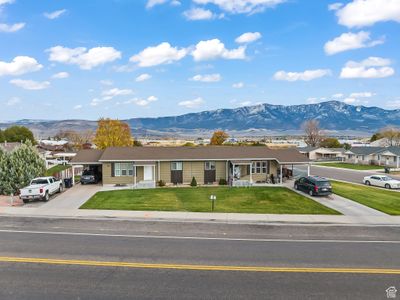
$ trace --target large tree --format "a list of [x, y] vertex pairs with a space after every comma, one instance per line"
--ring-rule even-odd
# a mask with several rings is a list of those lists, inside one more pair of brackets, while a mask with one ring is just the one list
[[34, 144], [36, 143], [33, 134], [27, 127], [21, 126], [11, 126], [3, 131], [1, 135], [0, 133], [0, 138], [3, 138], [2, 142], [6, 141], [9, 142], [22, 142], [29, 141]]
[[0, 149], [0, 193], [9, 195], [17, 193], [19, 189], [29, 184], [30, 180], [36, 177], [43, 176], [46, 170], [44, 160], [39, 155], [35, 147], [28, 141], [11, 152], [8, 153]]
[[222, 145], [229, 137], [229, 135], [225, 132], [221, 130], [218, 130], [214, 132], [212, 138], [211, 136], [210, 144], [213, 145]]
[[94, 142], [99, 149], [104, 149], [108, 147], [114, 147], [133, 146], [133, 139], [129, 125], [125, 123], [118, 120], [106, 119], [103, 118], [98, 121], [98, 126], [94, 140]]
[[319, 146], [320, 143], [322, 138], [320, 126], [318, 120], [312, 119], [314, 120], [309, 120], [304, 122], [302, 125], [305, 135], [305, 142], [308, 146], [315, 147]]
[[337, 138], [327, 137], [329, 138], [326, 138], [322, 139], [319, 145], [320, 147], [331, 148], [338, 148], [342, 147], [342, 146]]

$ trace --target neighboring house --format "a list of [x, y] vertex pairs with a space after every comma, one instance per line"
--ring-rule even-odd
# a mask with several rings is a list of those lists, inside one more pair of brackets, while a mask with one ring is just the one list
[[302, 148], [297, 148], [297, 150], [311, 160], [315, 161], [332, 160], [336, 160], [341, 161], [345, 160], [346, 156], [345, 154], [346, 150], [342, 148], [335, 148], [313, 147], [300, 147]]
[[282, 182], [283, 177], [293, 175], [293, 165], [308, 164], [309, 160], [294, 149], [284, 149], [276, 150], [265, 147], [243, 146], [207, 146], [203, 147], [111, 147], [103, 151], [95, 149], [79, 151], [71, 161], [72, 166], [82, 165], [86, 168], [98, 169], [102, 173], [103, 185], [130, 185], [143, 188], [156, 186], [156, 182], [161, 180], [168, 184], [189, 184], [194, 176], [199, 184], [211, 184], [216, 183], [221, 179], [229, 181], [233, 185], [243, 185], [257, 183], [266, 183], [273, 176], [275, 183]]
[[346, 162], [354, 163], [359, 164], [367, 164], [387, 166], [396, 168], [400, 168], [400, 147], [396, 147], [392, 146], [393, 147], [354, 147], [347, 151], [346, 152]]

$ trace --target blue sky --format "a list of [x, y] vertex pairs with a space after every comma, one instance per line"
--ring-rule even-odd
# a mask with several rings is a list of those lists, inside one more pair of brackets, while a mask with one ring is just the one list
[[100, 117], [124, 118], [174, 115], [205, 110], [267, 103], [288, 105], [320, 102], [334, 99], [356, 105], [378, 106], [388, 109], [400, 108], [399, 60], [400, 56], [400, 0], [311, 1], [307, 0], [120, 0], [55, 1], [0, 0], [0, 120], [85, 118], [94, 120]]

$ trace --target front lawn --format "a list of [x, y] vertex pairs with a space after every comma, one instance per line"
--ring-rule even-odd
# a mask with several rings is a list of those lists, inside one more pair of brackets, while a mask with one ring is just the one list
[[46, 171], [46, 176], [53, 176], [55, 174], [65, 170], [69, 168], [71, 168], [71, 166], [69, 165], [56, 165], [52, 167]]
[[385, 168], [382, 166], [369, 165], [355, 164], [347, 163], [343, 163], [337, 162], [339, 163], [320, 163], [316, 164], [316, 166], [320, 166], [331, 167], [348, 169], [357, 170], [376, 170]]
[[348, 183], [333, 181], [332, 180], [332, 184], [334, 193], [341, 196], [360, 203], [362, 204], [391, 215], [400, 215], [400, 193], [393, 191], [386, 190], [378, 188], [370, 187]]
[[242, 188], [216, 187], [198, 187], [196, 188], [162, 188], [142, 190], [126, 190], [99, 192], [86, 202], [81, 208], [86, 209], [127, 210], [150, 211], [178, 211], [201, 212], [210, 212], [211, 206], [210, 195], [216, 195], [217, 199], [216, 201], [215, 212], [238, 213], [257, 213], [280, 214], [339, 214], [339, 213], [308, 198], [300, 195], [286, 188], [280, 187], [264, 187]]

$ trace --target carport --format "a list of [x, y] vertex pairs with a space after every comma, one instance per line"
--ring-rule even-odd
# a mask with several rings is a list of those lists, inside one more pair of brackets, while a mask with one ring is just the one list
[[78, 167], [83, 167], [83, 169], [87, 169], [96, 170], [101, 174], [102, 170], [102, 164], [99, 160], [103, 153], [103, 150], [95, 149], [86, 149], [88, 150], [83, 150], [79, 151], [75, 157], [69, 162], [72, 166], [73, 175], [72, 182], [73, 186], [75, 183], [75, 168]]

